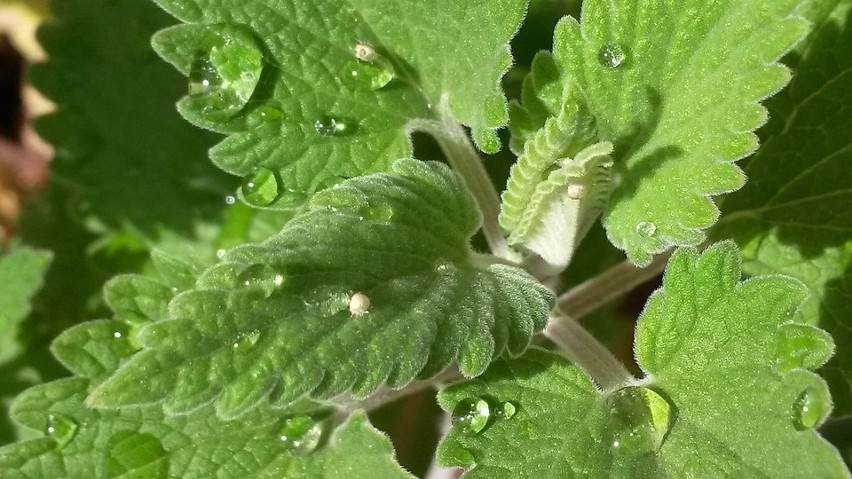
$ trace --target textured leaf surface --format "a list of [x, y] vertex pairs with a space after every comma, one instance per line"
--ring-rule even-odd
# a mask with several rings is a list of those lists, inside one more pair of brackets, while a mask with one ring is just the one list
[[[791, 16], [798, 0], [758, 2], [743, 0], [684, 2], [667, 0], [616, 1], [593, 0], [584, 2], [580, 23], [566, 17], [555, 30], [553, 53], [563, 83], [572, 83], [579, 87], [598, 128], [598, 140], [615, 143], [614, 160], [622, 182], [615, 191], [603, 219], [611, 241], [637, 263], [646, 264], [654, 254], [674, 245], [696, 245], [704, 239], [703, 230], [715, 222], [719, 213], [709, 197], [741, 188], [745, 177], [732, 162], [754, 152], [758, 140], [751, 132], [766, 121], [766, 112], [757, 102], [778, 91], [790, 78], [787, 69], [775, 62], [803, 36], [807, 24]], [[527, 134], [543, 117], [540, 113], [559, 109], [545, 108], [563, 89], [547, 76], [537, 100], [541, 105], [522, 128]]]
[[259, 245], [240, 247], [228, 252], [221, 263], [202, 274], [193, 289], [177, 297], [169, 306], [169, 319], [146, 328], [139, 337], [145, 348], [90, 396], [91, 404], [114, 406], [163, 401], [167, 412], [186, 412], [215, 399], [219, 414], [229, 418], [247, 411], [270, 393], [276, 403], [284, 405], [309, 393], [324, 399], [349, 391], [365, 396], [384, 383], [398, 388], [417, 378], [437, 374], [457, 358], [464, 375], [479, 375], [491, 361], [506, 350], [519, 355], [526, 347], [533, 332], [541, 328], [553, 303], [553, 294], [522, 270], [502, 265], [480, 264], [467, 243], [481, 222], [472, 197], [467, 193], [461, 180], [444, 165], [403, 159], [394, 165], [392, 174], [379, 174], [349, 180], [313, 197], [307, 211], [290, 221], [280, 234]]
[[745, 272], [752, 274], [783, 273], [796, 277], [808, 286], [811, 296], [800, 311], [800, 320], [823, 327], [832, 334], [838, 347], [836, 356], [823, 371], [831, 386], [837, 406], [835, 413], [846, 414], [852, 412], [852, 315], [852, 212], [852, 107], [852, 32], [849, 25], [850, 1], [825, 0], [813, 2], [807, 16], [815, 25], [809, 39], [786, 59], [796, 71], [791, 86], [768, 104], [772, 120], [760, 133], [765, 142], [761, 149], [743, 168], [751, 179], [745, 188], [725, 201], [723, 208], [725, 215], [714, 233], [716, 237], [732, 237], [743, 246]]
[[[850, 477], [836, 451], [812, 429], [796, 427], [797, 400], [804, 390], [828, 402], [810, 418], [817, 425], [830, 408], [826, 387], [818, 376], [800, 367], [785, 368], [784, 358], [804, 351], [779, 346], [779, 340], [805, 293], [800, 283], [783, 277], [759, 277], [740, 283], [739, 255], [732, 243], [720, 243], [699, 256], [694, 250], [679, 250], [670, 261], [662, 289], [652, 296], [637, 326], [635, 352], [646, 377], [641, 383], [655, 400], [623, 403], [622, 389], [605, 398], [581, 369], [552, 353], [535, 349], [518, 359], [499, 361], [480, 378], [446, 388], [438, 397], [443, 408], [451, 410], [466, 397], [483, 397], [495, 404], [510, 401], [518, 411], [509, 419], [493, 418], [479, 435], [464, 435], [456, 425], [439, 448], [439, 456], [444, 463], [472, 467], [465, 477], [511, 478], [626, 477]], [[806, 364], [814, 368], [827, 359], [824, 350], [819, 360]]]
[[[243, 177], [265, 167], [277, 174], [281, 193], [272, 207], [285, 208], [300, 205], [314, 192], [346, 178], [388, 170], [393, 160], [410, 155], [408, 132], [412, 120], [438, 118], [437, 108], [445, 101], [453, 118], [471, 127], [481, 149], [493, 151], [500, 147], [494, 129], [506, 125], [509, 116], [499, 81], [512, 62], [507, 45], [523, 18], [526, 0], [409, 2], [382, 0], [351, 0], [344, 5], [334, 1], [157, 0], [160, 5], [188, 24], [166, 29], [155, 37], [154, 44], [159, 53], [191, 79], [200, 72], [192, 67], [209, 49], [209, 38], [218, 36], [242, 45], [242, 57], [262, 54], [262, 64], [235, 65], [238, 60], [215, 62], [222, 77], [235, 79], [217, 91], [230, 96], [237, 90], [241, 99], [225, 103], [232, 108], [211, 108], [210, 97], [185, 97], [178, 106], [189, 122], [230, 135], [210, 152], [214, 162], [226, 171]], [[354, 54], [356, 45], [368, 46], [381, 56], [378, 61], [359, 61]], [[247, 99], [239, 73], [230, 71], [241, 66], [256, 83]], [[377, 90], [371, 80], [390, 70], [395, 78]], [[429, 31], [423, 30], [423, 18], [430, 18]]]

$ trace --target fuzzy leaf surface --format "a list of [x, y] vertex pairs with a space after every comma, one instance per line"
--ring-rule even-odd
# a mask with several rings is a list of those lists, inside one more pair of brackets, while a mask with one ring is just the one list
[[[30, 312], [30, 299], [41, 287], [43, 283], [43, 275], [51, 260], [51, 254], [24, 247], [15, 247], [0, 258], [0, 302], [0, 344], [6, 344], [5, 338], [14, 336], [16, 324], [25, 318]], [[0, 361], [8, 350], [4, 347], [0, 353]]]
[[[194, 124], [229, 136], [211, 151], [212, 161], [229, 173], [244, 176], [263, 168], [276, 172], [282, 193], [270, 208], [291, 208], [303, 204], [313, 193], [343, 179], [388, 170], [394, 160], [411, 154], [408, 134], [413, 120], [433, 120], [445, 115], [470, 127], [480, 148], [490, 152], [500, 148], [495, 130], [508, 122], [506, 100], [499, 81], [512, 63], [507, 44], [520, 25], [526, 6], [526, 0], [407, 2], [384, 0], [353, 0], [343, 4], [333, 1], [157, 0], [161, 6], [186, 23], [164, 30], [155, 37], [153, 44], [162, 57], [191, 78], [193, 62], [208, 49], [204, 44], [211, 35], [240, 36], [250, 55], [262, 54], [260, 69], [245, 67], [257, 83], [244, 107], [234, 114], [222, 115], [203, 100], [187, 96], [178, 105], [183, 115]], [[358, 45], [369, 45], [382, 58], [376, 62], [358, 61], [354, 49]], [[376, 67], [393, 72], [393, 81], [376, 90], [372, 85]], [[321, 133], [318, 123], [327, 124], [333, 119], [339, 128]], [[423, 30], [422, 18], [430, 18], [429, 31]]]
[[808, 24], [791, 15], [800, 1], [702, 0], [694, 3], [669, 0], [614, 1], [594, 0], [584, 2], [580, 23], [569, 17], [559, 23], [554, 38], [553, 57], [558, 70], [556, 79], [546, 77], [518, 132], [527, 137], [534, 126], [561, 108], [552, 105], [566, 86], [576, 86], [582, 91], [581, 100], [596, 121], [599, 141], [613, 142], [616, 173], [621, 179], [603, 216], [610, 240], [638, 264], [648, 264], [652, 255], [675, 245], [696, 245], [705, 239], [704, 229], [715, 223], [719, 212], [709, 197], [736, 190], [744, 184], [744, 175], [733, 162], [755, 151], [758, 141], [752, 131], [766, 122], [766, 111], [758, 102], [778, 91], [789, 79], [789, 71], [776, 61], [804, 35]]
[[[829, 402], [815, 422], [822, 420], [830, 407], [826, 386], [817, 375], [801, 367], [782, 368], [778, 351], [793, 352], [778, 346], [781, 331], [789, 327], [790, 315], [804, 298], [804, 288], [796, 281], [781, 277], [758, 277], [740, 283], [739, 254], [734, 244], [726, 241], [700, 254], [690, 249], [676, 251], [668, 267], [662, 288], [651, 297], [637, 327], [635, 353], [646, 377], [640, 384], [664, 403], [638, 403], [628, 423], [617, 400], [622, 390], [603, 395], [583, 371], [554, 353], [533, 349], [521, 358], [500, 360], [481, 377], [446, 388], [438, 399], [444, 409], [451, 410], [466, 397], [483, 397], [495, 404], [511, 401], [517, 411], [510, 419], [494, 418], [479, 435], [465, 435], [455, 426], [439, 448], [439, 458], [444, 464], [470, 467], [467, 478], [668, 477], [850, 477], [838, 453], [812, 429], [797, 430], [793, 417], [797, 400], [805, 390]], [[824, 355], [807, 366], [816, 367], [827, 359]], [[646, 433], [662, 442], [644, 442]], [[660, 414], [660, 404], [668, 404], [667, 414]], [[509, 449], [521, 454], [506, 454]]]
[[835, 414], [852, 413], [852, 322], [852, 223], [852, 113], [852, 31], [850, 27], [851, 1], [821, 0], [810, 3], [806, 16], [815, 26], [807, 41], [787, 57], [786, 62], [794, 68], [794, 76], [789, 88], [768, 102], [771, 120], [760, 133], [764, 143], [759, 152], [743, 166], [751, 181], [723, 204], [724, 215], [713, 236], [734, 238], [743, 248], [745, 271], [750, 274], [784, 273], [794, 276], [808, 286], [811, 295], [799, 313], [800, 320], [824, 328], [835, 337], [837, 355], [822, 371], [831, 386], [836, 405]]
[[[307, 210], [290, 221], [280, 233], [262, 244], [235, 248], [227, 253], [220, 264], [201, 274], [194, 288], [173, 299], [169, 307], [169, 320], [156, 322], [138, 335], [145, 348], [91, 394], [91, 405], [116, 406], [162, 401], [167, 412], [182, 413], [214, 400], [222, 417], [237, 417], [271, 394], [274, 404], [285, 405], [308, 394], [325, 399], [350, 391], [365, 397], [384, 383], [399, 388], [418, 377], [432, 377], [457, 359], [464, 375], [477, 375], [506, 350], [516, 356], [524, 351], [533, 332], [542, 327], [553, 302], [553, 293], [520, 269], [498, 264], [482, 264], [467, 244], [481, 221], [473, 200], [458, 177], [444, 165], [400, 159], [390, 172], [348, 180], [313, 197]], [[354, 306], [356, 292], [370, 299], [367, 305]]]

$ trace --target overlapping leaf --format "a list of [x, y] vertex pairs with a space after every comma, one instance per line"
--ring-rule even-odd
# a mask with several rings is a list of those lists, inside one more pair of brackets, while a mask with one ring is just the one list
[[289, 222], [280, 234], [261, 244], [229, 250], [222, 263], [202, 273], [194, 288], [171, 301], [169, 319], [148, 327], [139, 336], [145, 348], [89, 397], [92, 405], [113, 406], [163, 401], [167, 412], [184, 413], [215, 399], [219, 414], [232, 418], [250, 409], [271, 393], [276, 404], [285, 405], [307, 394], [325, 398], [350, 391], [367, 396], [383, 383], [399, 388], [416, 378], [433, 376], [457, 359], [464, 375], [476, 375], [505, 350], [520, 355], [534, 331], [541, 328], [552, 305], [553, 294], [520, 269], [488, 262], [471, 252], [468, 241], [481, 222], [473, 200], [462, 183], [445, 165], [402, 159], [394, 165], [392, 174], [378, 174], [349, 180], [313, 197], [307, 210]]
[[647, 263], [652, 255], [674, 245], [694, 245], [704, 240], [703, 230], [714, 223], [719, 213], [709, 197], [741, 188], [745, 178], [732, 162], [753, 152], [758, 141], [751, 132], [766, 120], [766, 112], [757, 102], [778, 91], [790, 77], [788, 71], [776, 61], [805, 33], [806, 23], [791, 16], [799, 1], [754, 2], [746, 0], [683, 2], [668, 0], [616, 1], [591, 0], [584, 3], [580, 24], [568, 17], [557, 26], [552, 55], [559, 70], [542, 78], [541, 86], [525, 85], [524, 108], [519, 110], [516, 147], [550, 115], [562, 110], [552, 102], [560, 98], [564, 87], [572, 86], [582, 90], [581, 100], [574, 95], [562, 100], [581, 101], [596, 120], [598, 140], [614, 142], [616, 169], [621, 180], [603, 217], [611, 241], [639, 264]]
[[[499, 79], [511, 64], [507, 43], [522, 21], [526, 0], [410, 2], [379, 0], [353, 0], [343, 4], [332, 1], [157, 0], [161, 6], [187, 24], [167, 29], [155, 36], [154, 45], [162, 56], [199, 84], [194, 96], [187, 96], [178, 106], [190, 122], [230, 135], [210, 152], [214, 162], [227, 172], [241, 176], [252, 175], [262, 168], [275, 172], [279, 184], [277, 197], [268, 206], [287, 209], [302, 204], [316, 191], [350, 177], [388, 170], [393, 160], [410, 155], [408, 132], [414, 120], [429, 120], [450, 115], [445, 119], [470, 126], [481, 148], [491, 152], [500, 147], [494, 129], [505, 125], [509, 118]], [[214, 88], [203, 87], [202, 75], [210, 76]], [[430, 18], [429, 31], [423, 30], [422, 18]], [[448, 111], [438, 111], [443, 104]]]
[[[210, 406], [183, 416], [165, 416], [159, 406], [111, 410], [93, 410], [83, 404], [90, 387], [113, 372], [136, 349], [135, 336], [139, 324], [156, 320], [166, 309], [174, 281], [161, 282], [141, 276], [124, 276], [112, 281], [107, 288], [107, 294], [118, 319], [85, 323], [63, 333], [54, 344], [53, 349], [58, 358], [78, 376], [34, 387], [22, 394], [15, 403], [13, 415], [18, 422], [33, 429], [46, 431], [45, 437], [16, 443], [0, 448], [0, 476], [5, 478], [84, 477], [269, 477], [320, 478], [357, 477], [405, 478], [410, 476], [394, 462], [390, 441], [369, 425], [364, 413], [356, 413], [332, 432], [327, 411], [307, 402], [285, 411], [261, 407], [237, 421], [227, 422], [218, 419]], [[191, 267], [173, 259], [160, 269], [174, 273]], [[294, 428], [294, 420], [306, 426]]]
[[466, 435], [462, 432], [469, 422], [455, 426], [440, 447], [439, 456], [444, 463], [471, 467], [465, 477], [511, 478], [626, 477], [850, 477], [838, 453], [811, 428], [819, 424], [831, 408], [825, 383], [808, 369], [819, 367], [831, 352], [819, 330], [789, 322], [805, 293], [801, 283], [782, 277], [759, 277], [740, 283], [739, 256], [733, 243], [720, 243], [699, 256], [694, 250], [680, 250], [671, 259], [661, 290], [651, 297], [636, 329], [636, 356], [647, 377], [636, 385], [603, 395], [582, 370], [555, 354], [537, 349], [518, 359], [499, 361], [480, 378], [447, 388], [438, 399], [446, 410], [452, 410], [467, 397], [483, 398], [495, 408], [508, 401], [515, 413], [509, 418], [492, 417], [478, 434]]
[[823, 0], [811, 3], [806, 15], [814, 24], [813, 32], [805, 43], [787, 58], [795, 72], [791, 86], [768, 104], [772, 121], [761, 131], [764, 147], [743, 167], [751, 179], [745, 188], [725, 201], [723, 208], [725, 215], [714, 233], [716, 237], [734, 237], [743, 247], [746, 273], [754, 274], [781, 273], [793, 275], [808, 285], [811, 295], [799, 315], [804, 322], [819, 325], [832, 333], [838, 346], [837, 355], [823, 371], [832, 387], [839, 414], [852, 412], [852, 352], [850, 331], [852, 299], [852, 163], [852, 117], [849, 106], [852, 102], [852, 31], [849, 26], [850, 1]]

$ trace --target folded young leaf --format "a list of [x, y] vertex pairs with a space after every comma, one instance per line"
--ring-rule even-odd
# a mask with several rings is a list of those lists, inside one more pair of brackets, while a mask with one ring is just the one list
[[848, 107], [852, 102], [852, 23], [852, 4], [848, 1], [821, 0], [808, 3], [807, 17], [814, 25], [812, 35], [785, 60], [795, 69], [790, 88], [767, 103], [772, 121], [760, 132], [764, 146], [743, 167], [751, 180], [743, 189], [724, 201], [724, 214], [713, 234], [715, 238], [732, 237], [743, 247], [745, 271], [750, 274], [784, 273], [794, 276], [808, 286], [811, 296], [799, 312], [802, 322], [818, 325], [833, 334], [838, 347], [836, 356], [822, 371], [831, 386], [836, 415], [852, 414], [852, 314], [852, 189], [852, 116]]
[[[438, 397], [443, 408], [453, 412], [455, 425], [438, 449], [441, 463], [468, 467], [467, 478], [664, 477], [850, 477], [837, 451], [814, 431], [832, 408], [825, 382], [808, 370], [825, 363], [831, 350], [814, 346], [823, 336], [815, 330], [790, 332], [790, 318], [806, 294], [801, 283], [781, 276], [759, 277], [740, 283], [739, 251], [732, 243], [719, 243], [700, 255], [693, 249], [680, 250], [672, 257], [661, 289], [651, 297], [637, 327], [635, 353], [646, 378], [609, 394], [601, 393], [583, 371], [554, 353], [533, 349], [521, 358], [497, 361], [482, 377], [446, 388]], [[795, 337], [809, 337], [815, 341], [788, 341]], [[790, 360], [809, 356], [807, 361]]]
[[[191, 123], [230, 135], [210, 152], [212, 160], [225, 171], [245, 178], [241, 197], [255, 206], [283, 209], [301, 206], [314, 192], [351, 177], [388, 170], [393, 160], [411, 154], [408, 134], [415, 120], [457, 121], [471, 127], [479, 148], [491, 152], [500, 148], [495, 129], [506, 125], [509, 116], [499, 80], [512, 64], [507, 45], [523, 18], [527, 0], [407, 2], [383, 0], [353, 0], [344, 5], [334, 1], [265, 2], [257, 0], [156, 0], [165, 9], [186, 23], [161, 31], [154, 39], [154, 46], [163, 57], [190, 78], [190, 90], [178, 108]], [[431, 19], [428, 35], [420, 31], [424, 17]]]
[[561, 111], [550, 104], [568, 83], [577, 86], [590, 114], [595, 118], [599, 141], [609, 141], [615, 145], [615, 173], [622, 178], [603, 217], [610, 240], [638, 264], [648, 264], [652, 255], [675, 245], [695, 245], [704, 240], [703, 230], [715, 222], [719, 213], [709, 197], [741, 188], [745, 178], [733, 162], [755, 151], [757, 139], [751, 132], [766, 121], [766, 112], [757, 102], [778, 91], [787, 81], [790, 73], [776, 61], [804, 35], [807, 23], [791, 16], [799, 0], [764, 2], [738, 0], [685, 2], [670, 0], [613, 1], [591, 0], [584, 2], [580, 24], [568, 17], [557, 26], [552, 52], [561, 82], [555, 83], [552, 75], [543, 75], [544, 92], [531, 83], [524, 88], [524, 121], [520, 132], [523, 137], [542, 120], [542, 111]]
[[262, 244], [239, 247], [228, 252], [220, 264], [202, 273], [193, 289], [176, 297], [169, 306], [169, 320], [160, 321], [142, 330], [138, 338], [145, 348], [90, 395], [91, 406], [117, 406], [162, 401], [168, 413], [186, 413], [214, 399], [218, 413], [227, 419], [244, 413], [271, 393], [275, 404], [285, 405], [307, 394], [324, 399], [350, 391], [365, 397], [384, 383], [399, 388], [416, 378], [433, 376], [457, 359], [464, 375], [475, 376], [506, 350], [515, 355], [523, 353], [533, 332], [542, 328], [554, 300], [552, 292], [520, 269], [493, 263], [471, 252], [468, 242], [480, 224], [480, 215], [460, 179], [446, 165], [400, 159], [391, 172], [351, 179], [314, 196], [307, 210], [290, 221], [280, 233]]

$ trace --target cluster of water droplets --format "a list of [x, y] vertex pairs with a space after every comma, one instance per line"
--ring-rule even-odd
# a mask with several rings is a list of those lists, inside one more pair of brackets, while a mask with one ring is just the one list
[[516, 415], [517, 411], [517, 405], [509, 401], [499, 402], [480, 397], [470, 397], [464, 399], [457, 403], [452, 412], [452, 422], [453, 426], [466, 435], [473, 436], [482, 433], [495, 419], [510, 419]]

